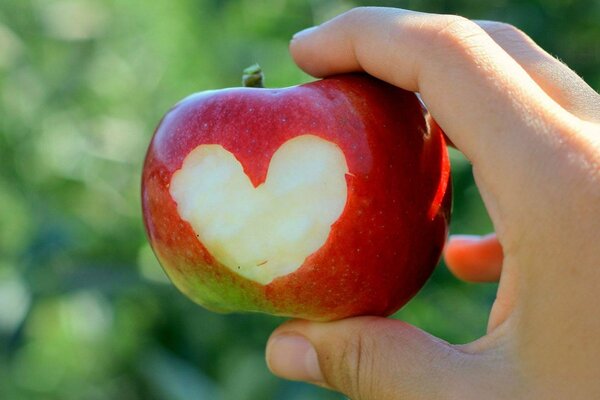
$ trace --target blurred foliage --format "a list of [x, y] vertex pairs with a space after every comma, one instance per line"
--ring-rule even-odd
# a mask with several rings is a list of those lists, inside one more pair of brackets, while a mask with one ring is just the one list
[[[275, 0], [1, 0], [0, 11], [0, 398], [9, 400], [32, 399], [286, 399], [340, 399], [339, 395], [303, 384], [285, 382], [269, 375], [263, 360], [263, 348], [269, 333], [282, 319], [259, 315], [216, 315], [194, 305], [169, 285], [146, 242], [140, 217], [139, 180], [145, 148], [160, 117], [174, 102], [194, 91], [238, 85], [241, 68], [259, 61], [266, 71], [268, 86], [285, 86], [310, 80], [294, 66], [287, 52], [288, 39], [297, 31], [329, 18], [356, 5], [387, 5], [432, 12], [461, 14], [470, 18], [502, 20], [518, 25], [544, 47], [570, 65], [596, 89], [600, 88], [600, 3], [596, 1], [550, 0], [456, 0], [359, 1]], [[467, 342], [483, 334], [496, 286], [460, 283], [441, 266], [422, 292], [397, 316], [452, 342]], [[470, 166], [456, 151], [452, 152], [455, 199], [452, 232], [486, 233], [492, 228], [472, 178]]]

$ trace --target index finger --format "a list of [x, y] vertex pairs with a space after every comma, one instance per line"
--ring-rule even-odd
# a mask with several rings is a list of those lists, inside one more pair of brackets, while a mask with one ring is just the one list
[[553, 141], [552, 136], [572, 130], [579, 120], [563, 109], [548, 96], [515, 61], [476, 24], [462, 17], [427, 14], [388, 8], [359, 8], [346, 13], [320, 26], [302, 32], [294, 37], [290, 46], [292, 55], [299, 66], [312, 75], [323, 76], [352, 71], [363, 71], [404, 89], [419, 92], [432, 115], [450, 138], [480, 170], [483, 177], [492, 172], [499, 178], [498, 173], [512, 179], [533, 161], [540, 141]]

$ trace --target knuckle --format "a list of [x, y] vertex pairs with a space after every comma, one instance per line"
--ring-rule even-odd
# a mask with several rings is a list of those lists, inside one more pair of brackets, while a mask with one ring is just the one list
[[515, 26], [511, 24], [503, 22], [493, 21], [486, 21], [483, 25], [483, 29], [494, 39], [498, 41], [503, 42], [515, 44], [526, 42], [532, 40], [525, 33]]
[[375, 395], [378, 386], [376, 380], [379, 374], [375, 370], [375, 357], [379, 353], [377, 348], [378, 344], [374, 338], [378, 336], [376, 331], [378, 328], [373, 325], [366, 329], [360, 329], [344, 344], [337, 368], [338, 374], [338, 382], [346, 393], [356, 400], [371, 398]]
[[505, 22], [499, 21], [486, 21], [483, 25], [484, 29], [490, 33], [502, 32], [515, 34], [521, 32], [520, 30], [513, 25]]
[[458, 16], [441, 16], [439, 22], [435, 25], [432, 41], [434, 46], [445, 50], [468, 52], [477, 46], [478, 40], [483, 36], [487, 36], [484, 30], [474, 22], [466, 18]]
[[382, 15], [386, 14], [387, 10], [380, 7], [360, 6], [362, 7], [356, 7], [349, 10], [342, 14], [341, 18], [344, 24], [345, 24], [350, 28], [354, 29], [358, 26], [367, 25], [372, 25], [376, 24]]
[[345, 19], [350, 23], [357, 21], [359, 21], [364, 18], [369, 13], [371, 8], [363, 6], [364, 7], [356, 7], [351, 9], [343, 14], [344, 19]]

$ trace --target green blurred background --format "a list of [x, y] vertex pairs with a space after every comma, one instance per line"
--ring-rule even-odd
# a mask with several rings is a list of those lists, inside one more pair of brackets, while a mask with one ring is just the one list
[[[321, 22], [356, 5], [386, 5], [432, 12], [461, 14], [470, 18], [502, 20], [517, 25], [582, 75], [596, 89], [600, 88], [600, 2], [560, 0], [418, 0], [402, 1], [230, 0], [0, 0], [0, 399], [159, 399], [178, 400], [201, 399], [341, 399], [340, 395], [303, 384], [285, 382], [268, 374], [262, 355], [269, 333], [283, 320], [263, 315], [217, 315], [201, 309], [179, 294], [167, 281], [145, 240], [140, 213], [139, 188], [141, 166], [147, 144], [160, 117], [172, 104], [193, 91], [239, 85], [241, 68], [258, 61], [267, 72], [267, 86], [287, 86], [311, 80], [296, 68], [287, 53], [287, 42], [295, 31]], [[419, 295], [396, 316], [454, 343], [468, 342], [484, 333], [488, 311], [497, 287], [457, 282], [442, 265]], [[470, 166], [457, 152], [452, 152], [455, 197], [453, 233], [486, 233], [492, 228], [472, 178]]]

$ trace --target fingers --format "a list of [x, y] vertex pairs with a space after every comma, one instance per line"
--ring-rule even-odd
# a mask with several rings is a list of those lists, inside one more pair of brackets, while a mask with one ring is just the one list
[[[517, 294], [516, 275], [514, 271], [514, 265], [504, 265], [504, 256], [502, 247], [495, 234], [491, 234], [483, 236], [459, 235], [451, 236], [444, 250], [444, 259], [449, 270], [460, 279], [472, 282], [500, 282], [495, 300], [491, 310], [488, 322], [488, 332], [492, 331], [506, 320], [514, 308]], [[503, 273], [503, 269], [508, 270]]]
[[460, 390], [467, 390], [467, 366], [471, 366], [471, 356], [411, 326], [399, 321], [372, 317], [361, 317], [328, 323], [315, 323], [304, 321], [293, 321], [278, 328], [270, 338], [267, 347], [267, 362], [272, 372], [286, 379], [307, 381], [335, 389], [354, 399], [369, 400], [398, 399], [426, 399], [443, 397], [448, 398], [466, 398], [460, 395]]
[[505, 23], [490, 21], [474, 21], [491, 36], [493, 40], [505, 50], [514, 60], [518, 62], [544, 91], [566, 110], [582, 119], [594, 122], [600, 121], [600, 95], [596, 92], [572, 70], [545, 51], [523, 32], [511, 25]]
[[504, 127], [511, 122], [502, 111], [507, 111], [525, 117], [524, 110], [515, 108], [515, 98], [529, 109], [527, 117], [531, 118], [530, 112], [540, 107], [540, 102], [550, 107], [547, 97], [521, 67], [480, 28], [470, 21], [458, 17], [417, 13], [398, 9], [376, 8], [359, 8], [344, 14], [314, 29], [302, 32], [294, 38], [291, 44], [292, 55], [300, 67], [313, 75], [322, 76], [351, 71], [362, 70], [407, 90], [419, 91], [434, 117], [445, 129], [447, 134], [456, 131], [451, 138], [464, 151], [473, 146], [465, 146], [471, 139], [458, 132], [467, 130], [480, 132], [480, 136], [485, 136], [492, 126]]
[[450, 271], [460, 279], [473, 282], [495, 282], [499, 280], [502, 269], [503, 255], [502, 248], [495, 234], [491, 234], [482, 237], [457, 235], [451, 237], [444, 251], [444, 255], [445, 261]]
[[444, 259], [449, 270], [460, 279], [472, 282], [500, 282], [495, 300], [490, 313], [487, 329], [488, 333], [496, 329], [500, 324], [506, 320], [514, 308], [516, 297], [516, 284], [515, 280], [516, 274], [509, 271], [502, 275], [504, 257], [502, 247], [494, 233], [486, 236], [456, 235], [451, 236], [444, 250]]
[[[342, 15], [316, 28], [301, 33], [294, 38], [290, 46], [292, 55], [299, 66], [309, 73], [320, 76], [352, 71], [363, 70], [390, 83], [408, 90], [419, 91], [430, 112], [451, 140], [481, 171], [484, 183], [501, 187], [503, 183], [518, 187], [531, 177], [527, 172], [533, 163], [546, 163], [547, 158], [539, 144], [543, 140], [550, 141], [549, 137], [572, 129], [582, 122], [570, 114], [549, 97], [516, 61], [508, 54], [482, 29], [474, 23], [460, 17], [425, 14], [396, 9], [374, 8], [359, 8]], [[503, 187], [492, 192], [506, 192], [507, 188]], [[530, 134], [531, 129], [537, 131], [535, 135]]]

